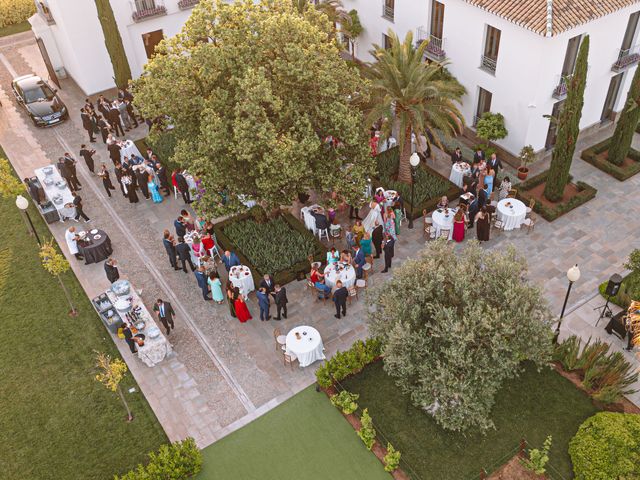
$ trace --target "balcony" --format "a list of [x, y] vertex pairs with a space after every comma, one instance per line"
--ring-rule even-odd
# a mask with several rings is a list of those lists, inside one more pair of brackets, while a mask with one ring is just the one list
[[480, 68], [493, 75], [495, 75], [497, 64], [497, 59], [494, 59], [485, 55], [481, 55], [481, 63]]
[[164, 5], [164, 0], [135, 0], [133, 4], [134, 10], [132, 14], [132, 18], [134, 22], [139, 22], [151, 18], [167, 14], [166, 8]]
[[441, 39], [433, 35], [430, 35], [429, 43], [426, 48], [426, 56], [430, 59], [439, 62], [445, 60], [446, 54], [444, 47], [445, 39]]
[[567, 89], [568, 83], [572, 77], [572, 74], [567, 76], [559, 76], [557, 82], [552, 94], [552, 97], [558, 100], [562, 100], [566, 98], [567, 94]]
[[186, 10], [192, 8], [199, 3], [200, 0], [181, 0], [178, 2], [178, 6], [180, 10]]
[[52, 25], [56, 23], [51, 13], [51, 12], [46, 4], [42, 2], [36, 2], [36, 5], [38, 13], [42, 16], [47, 23], [48, 25]]
[[382, 17], [392, 21], [394, 20], [394, 7], [386, 4], [383, 5]]
[[636, 45], [636, 46], [626, 49], [620, 49], [617, 61], [612, 65], [612, 71], [617, 73], [622, 71], [636, 64], [640, 61], [640, 46]]

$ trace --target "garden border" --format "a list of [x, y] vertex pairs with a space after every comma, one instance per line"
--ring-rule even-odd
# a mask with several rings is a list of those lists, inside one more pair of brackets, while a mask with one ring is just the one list
[[620, 181], [624, 181], [630, 178], [640, 172], [640, 151], [631, 148], [626, 156], [636, 163], [625, 168], [614, 164], [608, 161], [604, 161], [597, 158], [598, 155], [608, 149], [611, 142], [612, 138], [608, 138], [585, 149], [581, 153], [580, 158], [595, 167]]

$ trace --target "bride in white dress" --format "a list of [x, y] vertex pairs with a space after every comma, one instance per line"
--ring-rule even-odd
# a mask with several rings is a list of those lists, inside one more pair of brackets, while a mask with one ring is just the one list
[[363, 221], [363, 226], [366, 232], [370, 233], [376, 228], [376, 224], [383, 225], [384, 223], [381, 212], [381, 207], [376, 201], [371, 201], [369, 205], [371, 209]]

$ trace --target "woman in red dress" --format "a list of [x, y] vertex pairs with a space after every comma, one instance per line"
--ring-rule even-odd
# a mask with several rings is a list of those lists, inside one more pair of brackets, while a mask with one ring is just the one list
[[238, 295], [235, 301], [235, 312], [237, 317], [242, 324], [248, 320], [253, 319], [244, 300], [242, 295]]
[[461, 208], [459, 208], [454, 217], [453, 233], [452, 237], [455, 241], [459, 243], [463, 241], [465, 236], [465, 221], [464, 210]]

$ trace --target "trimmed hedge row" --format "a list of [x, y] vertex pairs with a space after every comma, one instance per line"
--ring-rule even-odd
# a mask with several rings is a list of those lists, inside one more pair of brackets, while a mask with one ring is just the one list
[[34, 0], [0, 0], [0, 28], [6, 27], [10, 25], [17, 24], [26, 21], [31, 16], [36, 13], [36, 8]]
[[370, 338], [365, 341], [359, 340], [354, 343], [349, 349], [343, 352], [339, 351], [316, 370], [316, 377], [318, 385], [323, 388], [329, 388], [336, 382], [338, 382], [351, 375], [360, 372], [367, 365], [382, 355], [382, 345], [381, 341], [375, 338]]
[[640, 172], [640, 152], [631, 148], [626, 157], [633, 159], [635, 163], [626, 167], [619, 166], [597, 157], [600, 154], [608, 150], [611, 139], [609, 138], [582, 151], [581, 158], [595, 167], [621, 181], [625, 180]]
[[[238, 250], [234, 244], [224, 231], [227, 226], [253, 218], [266, 216], [262, 207], [257, 206], [244, 213], [240, 214], [218, 223], [214, 226], [214, 230], [219, 246], [224, 250], [229, 250], [235, 252], [242, 264], [248, 266], [251, 270], [256, 286], [262, 278], [264, 274], [271, 274], [274, 278], [274, 282], [283, 285], [296, 279], [299, 272], [310, 273], [310, 263], [305, 253], [305, 259], [294, 264], [285, 270], [277, 272], [261, 272], [256, 267], [247, 257], [244, 252]], [[298, 232], [313, 239], [315, 248], [313, 255], [314, 261], [325, 261], [327, 249], [300, 221], [287, 212], [280, 212], [281, 216], [293, 230]]]
[[185, 480], [192, 477], [201, 471], [202, 463], [202, 455], [193, 438], [189, 437], [183, 441], [161, 446], [157, 453], [149, 453], [149, 463], [145, 465], [140, 464], [136, 469], [129, 472], [122, 476], [115, 476], [113, 480]]
[[[585, 182], [579, 181], [575, 184], [579, 191], [579, 194], [570, 199], [568, 203], [563, 203], [550, 207], [536, 200], [534, 207], [534, 211], [538, 213], [548, 221], [552, 221], [594, 198], [598, 190]], [[518, 185], [518, 198], [528, 204], [533, 197], [529, 195], [527, 191], [532, 189], [544, 182], [549, 172], [548, 170], [537, 175]]]

